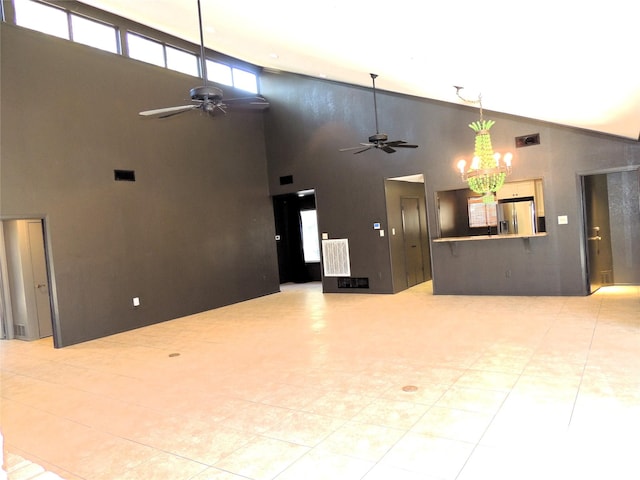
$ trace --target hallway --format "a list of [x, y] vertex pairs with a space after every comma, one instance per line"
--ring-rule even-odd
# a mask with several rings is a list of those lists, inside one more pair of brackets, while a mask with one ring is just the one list
[[280, 293], [57, 350], [50, 338], [32, 342], [0, 341], [1, 421], [7, 470], [25, 459], [65, 479], [118, 480], [483, 480], [640, 478], [637, 448], [640, 425], [640, 287], [607, 287], [588, 297], [526, 297], [432, 296], [429, 281], [395, 295], [322, 294], [318, 283], [283, 285]]

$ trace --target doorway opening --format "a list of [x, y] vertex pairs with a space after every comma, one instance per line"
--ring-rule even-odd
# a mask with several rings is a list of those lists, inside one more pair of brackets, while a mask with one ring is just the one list
[[45, 220], [41, 218], [20, 218], [0, 221], [0, 321], [3, 339], [35, 340], [53, 336], [55, 345], [55, 332], [54, 299], [51, 286], [51, 271], [46, 238]]
[[432, 279], [429, 239], [426, 210], [426, 197], [423, 174], [385, 179], [385, 191], [387, 210], [387, 217], [394, 293], [414, 286]]
[[584, 256], [586, 268], [586, 292], [590, 295], [603, 286], [616, 285], [640, 285], [640, 231], [637, 227], [637, 219], [640, 215], [640, 172], [638, 168], [581, 175], [580, 182], [582, 191], [584, 235]]
[[315, 190], [310, 189], [295, 193], [273, 196], [273, 202], [280, 284], [289, 283], [321, 282], [320, 247], [317, 218]]

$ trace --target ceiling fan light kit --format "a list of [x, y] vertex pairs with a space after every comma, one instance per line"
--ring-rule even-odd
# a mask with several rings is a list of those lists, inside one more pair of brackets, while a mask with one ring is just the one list
[[140, 116], [148, 117], [165, 118], [169, 117], [193, 110], [200, 110], [206, 114], [213, 115], [218, 111], [226, 113], [228, 109], [263, 110], [269, 107], [269, 104], [265, 98], [261, 96], [252, 96], [227, 99], [223, 100], [223, 92], [220, 88], [208, 84], [208, 77], [207, 73], [200, 0], [197, 0], [198, 15], [200, 39], [200, 51], [201, 71], [204, 82], [203, 86], [195, 87], [191, 89], [189, 93], [192, 104], [172, 107], [161, 108], [139, 112]]
[[374, 148], [380, 149], [388, 153], [392, 153], [396, 152], [396, 148], [416, 148], [419, 146], [410, 144], [402, 140], [388, 141], [387, 134], [379, 132], [377, 112], [377, 105], [375, 81], [378, 75], [373, 73], [370, 74], [373, 85], [374, 110], [376, 133], [368, 137], [368, 142], [363, 142], [358, 146], [338, 149], [342, 152], [354, 150], [353, 154], [358, 154]]

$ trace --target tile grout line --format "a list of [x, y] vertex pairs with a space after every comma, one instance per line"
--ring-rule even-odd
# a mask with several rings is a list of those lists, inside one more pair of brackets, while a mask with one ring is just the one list
[[577, 388], [567, 426], [568, 429], [571, 425], [582, 386], [586, 369], [589, 362], [589, 359], [595, 336], [596, 331], [599, 325], [600, 313], [601, 313], [603, 300], [601, 297], [599, 301], [598, 311], [595, 322], [593, 328], [590, 341], [589, 346], [580, 377], [580, 381]]

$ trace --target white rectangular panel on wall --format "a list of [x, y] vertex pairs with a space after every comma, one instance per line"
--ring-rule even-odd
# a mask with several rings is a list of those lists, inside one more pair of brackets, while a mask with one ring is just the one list
[[351, 275], [350, 270], [350, 263], [348, 243], [348, 239], [332, 239], [330, 240], [322, 240], [322, 252], [324, 275], [330, 277], [348, 277]]

